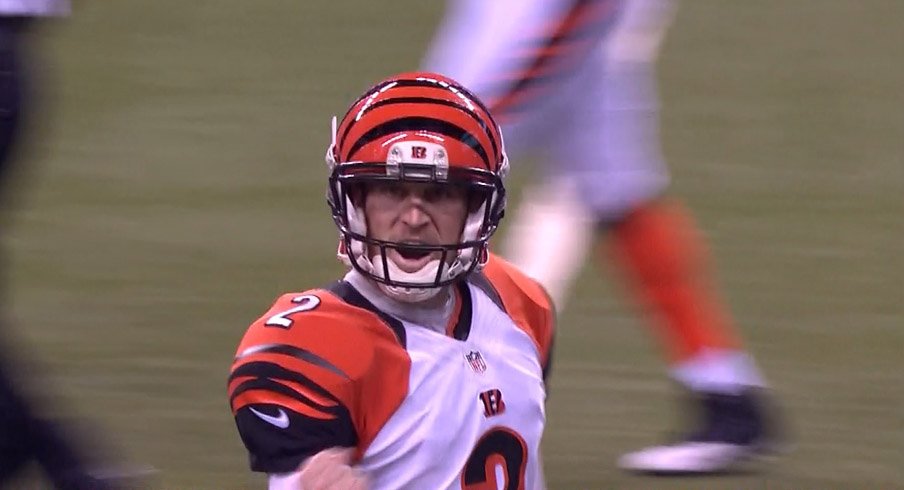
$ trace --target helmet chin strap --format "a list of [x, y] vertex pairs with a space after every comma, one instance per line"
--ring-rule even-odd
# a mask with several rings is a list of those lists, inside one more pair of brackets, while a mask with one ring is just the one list
[[[386, 278], [388, 273], [389, 278], [406, 282], [426, 282], [431, 281], [435, 278], [440, 266], [440, 260], [436, 259], [432, 260], [416, 272], [405, 272], [391, 259], [386, 260], [388, 271], [383, 271], [381, 266], [374, 267], [374, 273], [381, 277]], [[395, 300], [408, 303], [415, 303], [425, 301], [434, 297], [441, 291], [442, 287], [415, 288], [389, 285], [377, 282], [382, 291]], [[381, 264], [382, 260], [376, 263]]]

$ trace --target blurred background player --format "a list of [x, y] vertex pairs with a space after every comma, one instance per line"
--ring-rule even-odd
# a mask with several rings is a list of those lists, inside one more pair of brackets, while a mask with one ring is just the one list
[[627, 470], [656, 473], [705, 473], [722, 470], [762, 449], [770, 434], [764, 411], [764, 381], [751, 357], [744, 351], [707, 268], [707, 253], [703, 238], [685, 206], [664, 194], [670, 180], [658, 142], [658, 107], [654, 69], [657, 52], [677, 5], [669, 0], [453, 0], [425, 61], [426, 68], [452, 77], [475, 90], [502, 123], [509, 149], [521, 156], [530, 150], [544, 163], [535, 184], [524, 191], [523, 201], [506, 239], [505, 257], [543, 283], [560, 309], [594, 239], [598, 238], [600, 260], [614, 260], [666, 345], [671, 376], [690, 391], [701, 422], [678, 441], [624, 455], [618, 465]]
[[[15, 373], [12, 349], [7, 345], [7, 339], [0, 339], [0, 488], [16, 478], [29, 463], [37, 462], [56, 489], [93, 490], [118, 488], [117, 483], [138, 475], [108, 468], [99, 469], [87, 454], [87, 448], [76, 439], [71, 429], [41, 416], [35, 402], [20, 384], [22, 378]], [[33, 106], [34, 94], [30, 93], [35, 86], [29, 78], [34, 73], [28, 70], [30, 59], [30, 38], [40, 19], [66, 15], [70, 8], [67, 0], [0, 0], [0, 193], [2, 209], [5, 213], [10, 207], [10, 181], [14, 176], [17, 150], [21, 143], [24, 120]], [[6, 320], [0, 317], [0, 329], [5, 327]]]
[[431, 73], [408, 73], [388, 78], [361, 95], [334, 129], [327, 155], [330, 170], [328, 201], [341, 236], [339, 257], [350, 270], [343, 279], [326, 287], [284, 295], [248, 329], [237, 351], [229, 383], [230, 404], [254, 470], [269, 473], [269, 489], [360, 489], [545, 488], [539, 447], [545, 422], [545, 383], [554, 326], [553, 308], [540, 285], [486, 250], [503, 214], [508, 163], [498, 126], [480, 101], [455, 82]]

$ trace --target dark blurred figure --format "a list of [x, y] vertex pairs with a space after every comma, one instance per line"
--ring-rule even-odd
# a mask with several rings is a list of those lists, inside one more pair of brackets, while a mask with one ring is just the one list
[[[10, 348], [7, 338], [0, 338], [0, 487], [5, 487], [33, 462], [39, 465], [55, 488], [63, 490], [95, 490], [120, 488], [121, 478], [128, 476], [122, 472], [115, 474], [108, 468], [101, 471], [89, 457], [85, 447], [77, 441], [71, 428], [41, 417], [37, 412], [37, 402], [29, 397], [21, 383], [21, 377], [14, 375], [14, 349]], [[44, 18], [66, 16], [69, 12], [69, 0], [0, 0], [0, 204], [5, 212], [10, 206], [9, 194], [16, 161], [16, 153], [22, 136], [23, 116], [28, 115], [34, 95], [27, 71], [29, 39]], [[0, 336], [6, 337], [6, 320], [0, 317]], [[0, 288], [0, 294], [5, 294], [4, 283]]]

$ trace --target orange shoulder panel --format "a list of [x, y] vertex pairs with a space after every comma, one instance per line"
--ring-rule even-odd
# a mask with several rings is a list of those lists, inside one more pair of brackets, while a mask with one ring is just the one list
[[[269, 362], [302, 375], [336, 397], [349, 411], [359, 437], [359, 456], [366, 449], [384, 423], [391, 416], [407, 395], [410, 366], [410, 358], [392, 330], [373, 312], [348, 304], [327, 290], [317, 290], [282, 295], [267, 312], [250, 326], [238, 347], [232, 371], [250, 362]], [[297, 411], [311, 408], [287, 406]], [[246, 403], [279, 403], [252, 400]], [[294, 384], [291, 388], [300, 389], [302, 385]], [[232, 406], [234, 411], [241, 407]]]
[[508, 314], [520, 328], [533, 338], [537, 345], [541, 356], [541, 364], [545, 367], [548, 362], [555, 329], [555, 312], [553, 304], [545, 290], [539, 283], [526, 275], [514, 266], [495, 254], [490, 254], [489, 259], [483, 270], [484, 274], [497, 291]]

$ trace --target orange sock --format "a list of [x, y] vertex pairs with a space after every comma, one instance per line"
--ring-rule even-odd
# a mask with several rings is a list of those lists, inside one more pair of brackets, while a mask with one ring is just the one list
[[626, 274], [641, 305], [650, 313], [657, 324], [662, 326], [661, 332], [673, 364], [687, 360], [707, 349], [738, 350], [741, 344], [734, 331], [729, 313], [716, 293], [713, 279], [707, 269], [707, 251], [702, 237], [688, 211], [681, 204], [665, 201], [655, 201], [635, 211], [611, 230], [611, 249], [606, 250]]

